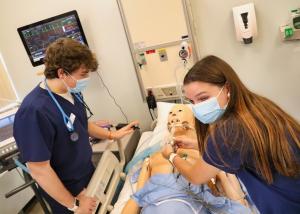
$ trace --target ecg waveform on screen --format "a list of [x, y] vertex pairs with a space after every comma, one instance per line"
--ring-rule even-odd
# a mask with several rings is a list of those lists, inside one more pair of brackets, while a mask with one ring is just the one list
[[75, 16], [71, 15], [71, 16], [63, 18], [44, 24], [31, 28], [22, 32], [30, 52], [33, 58], [33, 61], [38, 61], [44, 57], [45, 51], [48, 45], [57, 39], [63, 37], [67, 37], [72, 38], [82, 43], [84, 43], [79, 27], [76, 20]]

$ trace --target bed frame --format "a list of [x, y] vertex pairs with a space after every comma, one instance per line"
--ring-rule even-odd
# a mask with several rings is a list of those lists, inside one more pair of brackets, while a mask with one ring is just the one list
[[[123, 144], [122, 140], [116, 140], [120, 161], [109, 148], [104, 152], [88, 185], [86, 195], [92, 197], [97, 197], [97, 205], [98, 209], [97, 214], [105, 214], [112, 211], [113, 207], [111, 203], [118, 185], [121, 179], [125, 181], [126, 175], [123, 171], [124, 166], [128, 158], [132, 158], [133, 152], [131, 147], [126, 153], [126, 148], [123, 148]], [[140, 131], [131, 137], [128, 143], [131, 146], [136, 146], [138, 143], [140, 135]]]

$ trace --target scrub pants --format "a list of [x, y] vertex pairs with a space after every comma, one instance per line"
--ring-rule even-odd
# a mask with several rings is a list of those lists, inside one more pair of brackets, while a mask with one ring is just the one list
[[[72, 214], [73, 212], [68, 210], [68, 209], [59, 203], [50, 196], [44, 191], [40, 188], [42, 195], [49, 205], [53, 214]], [[81, 179], [81, 180], [75, 183], [72, 183], [72, 185], [65, 185], [66, 187], [73, 195], [74, 196], [78, 195], [84, 188], [86, 188], [93, 174], [94, 173], [91, 173], [89, 174]]]

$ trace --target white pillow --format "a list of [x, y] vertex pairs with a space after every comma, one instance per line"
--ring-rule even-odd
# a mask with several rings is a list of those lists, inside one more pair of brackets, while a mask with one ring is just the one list
[[169, 113], [175, 104], [176, 103], [159, 102], [157, 104], [157, 123], [156, 127], [159, 126], [167, 126], [168, 118]]

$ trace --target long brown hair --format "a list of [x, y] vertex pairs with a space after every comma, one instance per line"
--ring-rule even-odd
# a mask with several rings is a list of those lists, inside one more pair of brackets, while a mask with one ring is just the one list
[[[215, 132], [217, 128], [223, 137], [225, 143], [233, 148], [239, 145], [241, 157], [245, 157], [247, 153], [251, 152], [254, 165], [257, 172], [268, 184], [273, 182], [273, 168], [282, 175], [294, 178], [300, 176], [300, 165], [296, 156], [296, 151], [300, 149], [300, 124], [277, 105], [268, 99], [252, 92], [246, 88], [230, 65], [221, 59], [215, 56], [207, 56], [193, 66], [184, 78], [184, 85], [198, 81], [205, 82], [221, 86], [227, 84], [229, 87], [230, 97], [228, 105], [224, 114], [217, 122], [210, 126], [197, 121], [196, 123], [199, 148], [201, 155], [206, 151], [207, 141], [208, 137], [212, 137], [215, 145]], [[228, 126], [235, 129], [228, 132]], [[221, 157], [220, 151], [217, 151], [218, 156]]]

